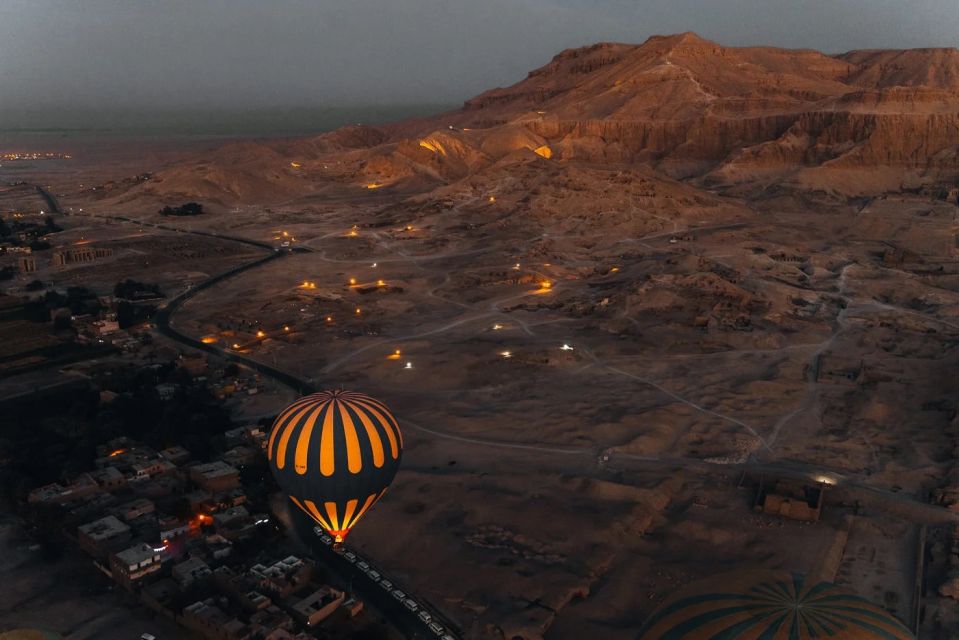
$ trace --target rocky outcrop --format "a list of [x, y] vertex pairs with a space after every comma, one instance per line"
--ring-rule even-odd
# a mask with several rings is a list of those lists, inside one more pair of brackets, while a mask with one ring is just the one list
[[951, 188], [959, 174], [959, 50], [925, 49], [902, 51], [855, 51], [833, 57], [812, 50], [788, 50], [765, 47], [728, 48], [689, 33], [653, 37], [639, 45], [607, 43], [566, 50], [516, 84], [483, 92], [452, 113], [380, 127], [352, 126], [309, 139], [229, 145], [188, 167], [175, 167], [157, 176], [148, 189], [175, 189], [184, 196], [208, 197], [214, 192], [226, 202], [261, 192], [265, 200], [340, 188], [361, 189], [384, 186], [408, 192], [450, 184], [487, 169], [542, 159], [552, 162], [612, 165], [647, 164], [675, 178], [748, 192], [774, 183], [847, 195], [872, 195], [906, 188]]
[[[641, 45], [602, 44], [564, 52], [514, 86], [489, 91], [468, 102], [461, 116], [480, 119], [520, 119], [529, 130], [560, 149], [562, 160], [597, 162], [650, 162], [676, 177], [708, 177], [712, 183], [740, 183], [786, 176], [812, 168], [818, 188], [830, 187], [830, 170], [843, 177], [848, 171], [883, 169], [883, 179], [863, 183], [861, 192], [897, 190], [907, 178], [894, 174], [899, 168], [925, 182], [950, 181], [956, 176], [955, 159], [959, 138], [959, 52], [950, 48], [903, 51], [858, 51], [832, 57], [811, 50], [795, 51], [767, 48], [726, 48], [689, 33], [651, 39]], [[840, 192], [848, 188], [844, 178], [831, 185]], [[611, 154], [595, 141], [615, 147]]]

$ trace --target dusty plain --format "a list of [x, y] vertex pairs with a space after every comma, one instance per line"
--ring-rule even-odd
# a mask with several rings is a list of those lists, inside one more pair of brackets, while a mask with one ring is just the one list
[[[915, 594], [921, 528], [945, 537], [956, 515], [933, 496], [949, 488], [956, 436], [955, 350], [959, 336], [959, 269], [955, 194], [942, 195], [937, 176], [892, 189], [885, 173], [864, 189], [847, 191], [848, 166], [827, 180], [825, 164], [770, 178], [750, 165], [773, 145], [760, 141], [722, 165], [623, 157], [625, 144], [590, 136], [574, 137], [563, 126], [540, 123], [518, 132], [534, 114], [504, 115], [506, 88], [443, 120], [398, 126], [391, 134], [343, 130], [310, 142], [309, 167], [297, 143], [237, 145], [184, 161], [145, 180], [119, 178], [97, 194], [59, 174], [51, 187], [63, 196], [65, 238], [118, 248], [112, 262], [49, 275], [57, 283], [109, 284], [141, 262], [172, 295], [212, 274], [269, 253], [229, 238], [265, 242], [283, 255], [191, 296], [171, 320], [175, 329], [325, 387], [347, 387], [376, 395], [394, 409], [406, 436], [403, 467], [389, 493], [348, 541], [403, 578], [475, 637], [532, 638], [633, 637], [648, 614], [678, 585], [732, 568], [755, 566], [813, 573], [848, 586], [940, 638], [957, 631], [953, 602], [937, 597], [934, 584]], [[753, 511], [756, 484], [763, 478], [798, 480], [827, 487], [823, 520], [806, 524]], [[667, 46], [662, 74], [693, 95], [702, 70], [682, 58], [712, 45], [685, 34]], [[183, 220], [159, 216], [157, 208], [189, 199], [212, 202], [209, 213]], [[582, 84], [562, 94], [557, 110], [594, 109]], [[586, 75], [608, 63], [587, 49], [552, 64], [582, 59]], [[455, 158], [436, 165], [402, 149], [417, 142], [423, 153]], [[466, 124], [492, 109], [483, 139]], [[179, 227], [180, 231], [139, 231], [141, 222]], [[855, 52], [827, 65], [859, 65]], [[838, 93], [833, 66], [822, 86]], [[341, 141], [374, 135], [360, 147]]]

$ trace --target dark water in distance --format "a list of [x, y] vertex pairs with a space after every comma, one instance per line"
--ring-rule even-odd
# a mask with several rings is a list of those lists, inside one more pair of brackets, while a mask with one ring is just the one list
[[229, 138], [303, 136], [318, 134], [348, 124], [379, 124], [440, 113], [458, 107], [450, 104], [424, 104], [420, 105], [376, 105], [309, 107], [288, 107], [245, 109], [119, 109], [97, 110], [79, 108], [33, 109], [0, 109], [0, 143], [18, 138], [25, 134], [42, 134], [46, 137], [69, 137], [95, 134], [100, 136], [173, 137], [224, 137]]

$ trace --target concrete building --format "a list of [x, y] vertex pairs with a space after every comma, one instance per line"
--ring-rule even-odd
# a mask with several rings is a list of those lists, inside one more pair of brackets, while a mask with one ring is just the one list
[[223, 432], [227, 447], [234, 447], [250, 441], [250, 431], [251, 427], [247, 426], [239, 427]]
[[153, 502], [144, 498], [140, 498], [120, 505], [116, 508], [116, 515], [124, 521], [129, 522], [144, 515], [155, 513], [155, 506]]
[[57, 267], [64, 266], [69, 264], [94, 262], [99, 259], [111, 256], [113, 256], [113, 248], [99, 248], [86, 245], [82, 246], [61, 247], [53, 252], [51, 260], [51, 265]]
[[273, 594], [287, 596], [301, 589], [308, 584], [312, 576], [313, 564], [293, 556], [289, 556], [270, 565], [257, 564], [250, 568], [249, 572], [258, 582], [259, 588]]
[[243, 445], [234, 447], [223, 454], [222, 458], [224, 462], [235, 467], [241, 467], [254, 463], [257, 457], [257, 450]]
[[230, 556], [234, 545], [224, 537], [218, 534], [214, 534], [206, 537], [204, 541], [207, 553], [214, 559], [222, 559]]
[[172, 446], [159, 452], [160, 457], [175, 465], [180, 465], [188, 461], [191, 456], [190, 452], [182, 446]]
[[115, 580], [126, 588], [132, 590], [136, 585], [138, 581], [158, 571], [162, 568], [161, 554], [148, 544], [138, 544], [123, 551], [113, 554], [110, 559], [111, 569]]
[[244, 640], [250, 637], [250, 628], [238, 620], [230, 617], [213, 603], [212, 598], [204, 601], [198, 601], [183, 609], [182, 624], [211, 640]]
[[242, 489], [233, 489], [212, 496], [207, 500], [207, 504], [215, 511], [219, 511], [242, 505], [247, 503], [247, 497]]
[[69, 514], [70, 519], [74, 522], [87, 522], [96, 517], [100, 517], [118, 502], [115, 496], [109, 493], [99, 493], [77, 504], [70, 509]]
[[140, 592], [140, 596], [142, 600], [148, 607], [161, 614], [169, 615], [176, 605], [177, 598], [180, 594], [180, 590], [176, 584], [169, 578], [162, 578], [154, 582], [144, 585]]
[[227, 526], [249, 518], [251, 514], [243, 505], [229, 508], [214, 514], [213, 519], [218, 527]]
[[190, 469], [191, 480], [200, 487], [214, 493], [226, 491], [240, 487], [239, 471], [230, 465], [220, 461], [195, 466]]
[[786, 481], [772, 482], [761, 481], [758, 490], [754, 510], [770, 515], [776, 515], [796, 520], [809, 521], [816, 521], [820, 519], [825, 489], [824, 485], [815, 486]]
[[95, 336], [100, 337], [119, 331], [120, 328], [117, 320], [101, 319], [103, 320], [97, 320], [91, 323], [90, 327], [92, 332]]
[[344, 602], [342, 606], [348, 613], [351, 618], [357, 617], [364, 609], [364, 602], [354, 597], [350, 597]]
[[112, 492], [121, 489], [126, 486], [126, 478], [116, 467], [107, 467], [90, 473], [90, 475], [98, 485], [103, 492]]
[[294, 636], [290, 634], [294, 629], [294, 621], [288, 614], [275, 605], [271, 605], [250, 615], [250, 623], [256, 633], [260, 634], [264, 640], [291, 640]]
[[110, 515], [78, 527], [78, 540], [80, 547], [96, 558], [104, 558], [111, 552], [121, 548], [129, 542], [131, 538], [130, 527], [114, 516]]
[[262, 610], [272, 606], [272, 600], [267, 596], [257, 591], [253, 590], [246, 593], [243, 598], [242, 601], [245, 607], [251, 610]]
[[21, 274], [29, 274], [38, 271], [37, 258], [31, 255], [27, 255], [25, 256], [20, 256], [17, 261], [18, 268]]
[[147, 460], [135, 463], [131, 465], [131, 470], [136, 478], [147, 478], [164, 473], [169, 469], [168, 464], [164, 459], [157, 459]]
[[164, 542], [176, 539], [190, 533], [190, 523], [182, 521], [172, 516], [165, 516], [158, 518], [157, 524], [159, 528], [159, 539]]
[[173, 566], [172, 573], [172, 577], [180, 587], [185, 588], [189, 586], [195, 582], [204, 580], [212, 575], [210, 567], [201, 559], [197, 557], [192, 557]]
[[345, 593], [328, 586], [323, 586], [292, 606], [293, 615], [309, 626], [315, 626], [331, 615], [345, 601]]
[[60, 504], [89, 497], [99, 492], [100, 488], [96, 481], [88, 474], [84, 473], [79, 475], [71, 484], [65, 486], [58, 483], [52, 483], [35, 489], [30, 492], [27, 499], [29, 503], [45, 502], [55, 504]]

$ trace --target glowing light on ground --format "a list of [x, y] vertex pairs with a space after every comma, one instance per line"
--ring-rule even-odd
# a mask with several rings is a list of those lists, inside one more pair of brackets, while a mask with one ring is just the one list
[[368, 183], [366, 186], [367, 189], [372, 190], [377, 189], [383, 186], [382, 184], [373, 182], [375, 183]]
[[296, 162], [292, 162], [291, 160], [290, 165], [291, 167], [295, 169], [297, 169], [301, 167], [301, 164]]
[[413, 369], [413, 365], [412, 362], [408, 362], [410, 361], [406, 362], [404, 369], [408, 370]]
[[428, 150], [434, 153], [438, 153], [445, 156], [447, 155], [447, 151], [439, 141], [432, 139], [425, 139], [419, 141], [419, 146]]
[[539, 283], [540, 288], [532, 292], [538, 294], [544, 294], [550, 292], [552, 289], [552, 282], [548, 280], [545, 280]]
[[497, 323], [493, 325], [492, 328], [495, 331], [501, 330], [504, 328], [502, 324]]
[[512, 355], [511, 351], [507, 350], [506, 350], [499, 353], [500, 356], [507, 359], [512, 357]]
[[564, 343], [561, 347], [560, 349], [564, 351], [570, 351], [574, 350], [573, 347], [566, 343]]
[[400, 349], [396, 349], [393, 353], [387, 356], [387, 359], [392, 360], [397, 360], [401, 358], [401, 351]]
[[551, 148], [547, 145], [543, 145], [533, 150], [535, 151], [533, 152], [546, 159], [550, 159], [552, 157], [552, 153]]
[[256, 333], [256, 337], [261, 339], [266, 337], [266, 333], [264, 331], [260, 330], [259, 329]]
[[212, 344], [217, 342], [218, 340], [216, 337], [212, 336], [206, 336], [201, 339], [201, 343], [208, 344]]
[[386, 284], [384, 280], [380, 279], [376, 283], [378, 287], [382, 287], [386, 286]]

